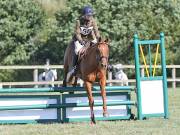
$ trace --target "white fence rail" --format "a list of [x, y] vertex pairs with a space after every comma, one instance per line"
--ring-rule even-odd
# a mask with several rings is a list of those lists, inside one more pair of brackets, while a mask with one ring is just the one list
[[[51, 69], [63, 69], [63, 65], [24, 65], [14, 65], [12, 66], [0, 66], [0, 70], [13, 70], [28, 69], [33, 70], [33, 80], [28, 82], [0, 82], [0, 85], [3, 86], [13, 86], [20, 85], [18, 86], [31, 85], [47, 84], [51, 84], [52, 82], [38, 82], [38, 70], [41, 69], [46, 69], [47, 67]], [[176, 70], [179, 69], [180, 69], [180, 65], [167, 65], [166, 68], [171, 70], [171, 78], [168, 78], [168, 82], [172, 82], [172, 86], [175, 90], [176, 86], [176, 83], [179, 82], [180, 82], [180, 77], [179, 79], [176, 75]], [[112, 77], [112, 73], [110, 72], [108, 73], [108, 77], [107, 84], [108, 82], [111, 86], [111, 82], [112, 83], [122, 82], [118, 80], [113, 80]], [[133, 65], [122, 65], [122, 68], [125, 69], [135, 69], [135, 66]], [[145, 66], [141, 66], [141, 74], [144, 75], [144, 72]], [[135, 82], [135, 79], [129, 78], [128, 82], [133, 83]], [[52, 84], [62, 84], [62, 81], [56, 81]], [[160, 68], [160, 66], [157, 66], [157, 68]]]

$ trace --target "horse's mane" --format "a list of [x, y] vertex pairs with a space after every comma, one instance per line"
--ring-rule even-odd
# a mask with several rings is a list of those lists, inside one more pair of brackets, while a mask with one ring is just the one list
[[101, 42], [97, 42], [96, 44], [90, 45], [88, 46], [87, 51], [87, 55], [89, 51], [89, 54], [92, 50], [93, 49], [97, 49], [99, 44], [103, 43]]
[[88, 56], [92, 51], [94, 49], [98, 47], [98, 44], [93, 44], [95, 45], [89, 45], [87, 46], [85, 51], [81, 54], [79, 55], [80, 57], [80, 59]]

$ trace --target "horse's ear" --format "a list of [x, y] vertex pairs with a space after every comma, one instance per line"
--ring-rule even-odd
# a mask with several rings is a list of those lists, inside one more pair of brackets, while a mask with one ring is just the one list
[[102, 38], [100, 36], [98, 39], [98, 43], [102, 41]]
[[104, 42], [107, 42], [105, 43], [109, 44], [109, 38], [106, 38]]

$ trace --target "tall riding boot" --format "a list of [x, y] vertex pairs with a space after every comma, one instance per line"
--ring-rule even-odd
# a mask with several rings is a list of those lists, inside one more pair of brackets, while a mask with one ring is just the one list
[[76, 76], [77, 72], [77, 67], [78, 59], [78, 55], [74, 55], [73, 58], [72, 65], [73, 63], [73, 69], [69, 72], [68, 73], [66, 78], [66, 82], [68, 82], [72, 81], [73, 77]]
[[73, 58], [73, 67], [74, 73], [73, 74], [75, 75], [77, 71], [77, 65], [78, 59], [78, 55], [75, 54]]

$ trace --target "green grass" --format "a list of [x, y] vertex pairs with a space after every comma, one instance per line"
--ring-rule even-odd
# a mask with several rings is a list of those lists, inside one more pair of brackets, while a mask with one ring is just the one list
[[98, 121], [96, 125], [95, 126], [91, 126], [89, 122], [78, 123], [58, 124], [60, 123], [46, 124], [24, 124], [0, 125], [0, 135], [136, 135], [134, 134], [141, 135], [179, 135], [180, 133], [180, 89], [174, 90], [169, 89], [169, 109], [170, 117], [169, 119], [157, 118], [152, 118], [145, 120], [134, 120], [112, 121]]

